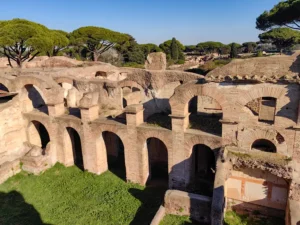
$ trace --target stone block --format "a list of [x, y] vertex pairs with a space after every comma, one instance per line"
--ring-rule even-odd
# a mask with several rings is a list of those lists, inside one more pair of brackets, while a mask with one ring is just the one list
[[161, 52], [157, 52], [155, 53], [151, 53], [147, 56], [147, 60], [145, 62], [145, 68], [148, 70], [166, 70], [167, 65], [166, 54]]
[[181, 191], [173, 190], [168, 190], [165, 195], [164, 204], [165, 209], [167, 214], [170, 214], [184, 216], [190, 216], [191, 218], [196, 220], [200, 222], [209, 223], [210, 221], [211, 203], [211, 199], [210, 197], [194, 194]]

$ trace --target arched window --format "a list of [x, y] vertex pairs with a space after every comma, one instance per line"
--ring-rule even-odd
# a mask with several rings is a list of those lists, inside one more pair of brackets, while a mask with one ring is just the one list
[[275, 153], [276, 151], [276, 147], [271, 141], [264, 139], [258, 139], [260, 140], [256, 140], [252, 145], [252, 149], [257, 150], [268, 152], [272, 152]]

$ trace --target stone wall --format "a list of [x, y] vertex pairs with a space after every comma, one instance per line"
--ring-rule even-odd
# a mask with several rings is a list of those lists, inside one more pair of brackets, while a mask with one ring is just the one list
[[189, 193], [181, 191], [171, 190], [170, 190], [166, 192], [164, 201], [164, 205], [166, 214], [171, 214], [181, 216], [189, 216], [193, 219], [201, 222], [206, 223], [210, 222], [211, 198], [204, 196]]
[[[263, 206], [274, 210], [266, 210], [270, 215], [273, 211], [273, 216], [279, 216], [283, 217], [286, 208], [288, 196], [289, 183], [283, 179], [269, 173], [265, 171], [249, 169], [244, 169], [240, 171], [233, 171], [230, 177], [227, 181], [225, 185], [225, 195], [227, 199], [228, 203], [228, 207], [242, 209], [247, 210], [258, 211]], [[266, 214], [263, 210], [262, 214]], [[252, 204], [252, 207], [248, 206]]]
[[23, 144], [24, 141], [26, 141], [26, 135], [19, 103], [16, 96], [13, 100], [7, 103], [0, 104], [0, 161], [0, 165], [6, 162], [10, 162], [20, 158], [21, 156], [25, 154]]
[[[295, 83], [264, 83], [246, 82], [242, 84], [231, 82], [209, 82], [198, 76], [176, 71], [153, 71], [117, 68], [106, 65], [93, 67], [38, 71], [11, 71], [15, 76], [4, 74], [0, 77], [14, 94], [19, 94], [11, 101], [0, 104], [0, 165], [5, 165], [3, 171], [7, 171], [5, 162], [14, 162], [22, 157], [29, 148], [23, 148], [24, 142], [41, 147], [46, 157], [50, 159], [51, 165], [60, 162], [67, 166], [76, 165], [92, 173], [100, 174], [108, 170], [107, 155], [111, 149], [104, 144], [103, 133], [108, 131], [117, 135], [123, 144], [126, 168], [126, 180], [145, 185], [150, 178], [151, 161], [158, 161], [162, 156], [161, 151], [164, 144], [168, 153], [163, 155], [167, 159], [169, 188], [186, 191], [194, 180], [195, 169], [193, 151], [194, 145], [205, 145], [220, 165], [223, 161], [221, 148], [231, 146], [249, 157], [254, 150], [252, 144], [258, 140], [263, 140], [275, 146], [275, 153], [268, 152], [265, 154], [277, 154], [287, 160], [292, 160], [293, 175], [288, 178], [293, 184], [294, 193], [286, 198], [282, 197], [290, 187], [284, 186], [279, 174], [273, 173], [276, 177], [269, 175], [264, 172], [248, 171], [243, 173], [234, 171], [228, 181], [222, 166], [206, 168], [216, 175], [213, 197], [218, 196], [219, 200], [213, 206], [218, 206], [217, 214], [221, 216], [223, 205], [220, 198], [227, 194], [229, 199], [266, 208], [273, 208], [282, 211], [287, 203], [297, 205], [300, 180], [298, 168], [300, 160], [299, 129], [299, 85]], [[217, 134], [189, 126], [190, 121], [189, 100], [199, 95], [197, 107], [198, 116], [217, 113], [223, 115], [217, 122], [221, 124], [222, 132]], [[277, 99], [274, 106], [274, 121], [262, 121], [259, 117], [260, 101], [265, 97]], [[163, 111], [171, 121], [171, 127], [159, 127], [159, 124], [149, 124], [145, 123], [149, 115]], [[149, 145], [156, 150], [154, 155], [150, 156], [146, 143], [149, 138], [158, 138], [163, 144]], [[41, 123], [49, 135], [49, 140], [42, 139], [41, 131], [31, 124]], [[42, 103], [37, 101], [38, 93], [49, 111], [37, 110]], [[65, 109], [73, 107], [80, 111], [80, 116], [70, 113]], [[36, 87], [36, 93], [31, 95], [26, 88], [30, 85]], [[106, 69], [106, 77], [95, 75], [102, 74], [99, 68]], [[277, 169], [266, 163], [266, 167], [273, 171]], [[291, 211], [293, 222], [299, 218]], [[126, 108], [122, 103], [123, 98], [128, 99]], [[267, 194], [263, 191], [265, 182], [268, 186]], [[126, 78], [122, 77], [121, 70], [126, 72]], [[42, 163], [45, 159], [43, 155], [39, 155]], [[206, 117], [197, 123], [206, 122]], [[222, 221], [222, 216], [213, 221]], [[82, 158], [79, 166], [77, 158]], [[178, 200], [177, 205], [184, 204]], [[199, 158], [207, 156], [203, 154]], [[218, 194], [216, 189], [221, 190]]]

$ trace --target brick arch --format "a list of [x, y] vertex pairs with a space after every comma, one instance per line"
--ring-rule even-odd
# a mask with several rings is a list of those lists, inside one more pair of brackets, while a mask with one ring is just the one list
[[69, 127], [70, 128], [74, 129], [79, 135], [82, 140], [83, 140], [83, 129], [81, 124], [81, 120], [80, 122], [78, 121], [66, 120], [68, 121], [64, 121], [66, 122], [62, 124], [64, 125], [59, 126], [59, 129], [65, 129]]
[[[33, 120], [29, 120], [26, 129], [26, 136], [28, 143], [38, 146], [44, 149], [43, 150], [43, 151], [47, 150], [47, 154], [50, 156], [52, 162], [55, 161], [55, 156], [56, 154], [55, 149], [53, 144], [54, 144], [53, 140], [55, 140], [55, 136], [54, 138], [52, 133], [51, 135], [51, 130], [48, 125], [48, 123], [43, 122], [38, 119], [31, 119]], [[41, 131], [39, 126], [43, 125], [42, 126], [46, 129], [46, 134]]]
[[172, 139], [170, 135], [171, 134], [164, 134], [161, 132], [153, 130], [148, 130], [150, 131], [143, 131], [138, 134], [138, 142], [144, 143], [145, 142], [150, 138], [155, 138], [163, 142], [166, 147], [169, 154], [171, 153], [172, 147]]
[[130, 174], [130, 169], [128, 165], [128, 163], [130, 160], [130, 156], [131, 152], [129, 151], [133, 148], [130, 148], [129, 141], [127, 137], [127, 130], [128, 129], [124, 128], [123, 129], [118, 126], [109, 124], [93, 124], [91, 127], [89, 136], [90, 136], [89, 140], [93, 140], [91, 144], [92, 144], [90, 151], [92, 155], [91, 161], [94, 161], [95, 167], [98, 173], [100, 174], [108, 170], [107, 150], [105, 144], [105, 142], [103, 136], [102, 137], [103, 132], [110, 132], [114, 134], [121, 139], [124, 148], [125, 165], [126, 169], [126, 177], [128, 180], [128, 174]]
[[63, 88], [58, 85], [52, 78], [46, 77], [39, 77], [35, 75], [27, 75], [25, 76], [21, 76], [17, 77], [14, 81], [14, 91], [23, 92], [24, 92], [24, 87], [27, 85], [34, 85], [35, 87], [38, 91], [47, 105], [53, 105], [58, 103], [62, 103], [64, 101], [63, 94], [64, 92]]
[[34, 85], [41, 89], [51, 89], [52, 87], [51, 83], [52, 84], [53, 84], [52, 82], [48, 82], [44, 79], [40, 78], [36, 76], [31, 76], [27, 75], [29, 76], [20, 76], [16, 78], [15, 82], [15, 86], [16, 90], [20, 89], [26, 85]]
[[186, 176], [186, 182], [187, 184], [192, 182], [193, 178], [193, 173], [191, 169], [193, 164], [193, 156], [192, 158], [193, 151], [193, 147], [196, 145], [204, 145], [210, 148], [212, 153], [213, 153], [215, 162], [217, 161], [217, 155], [218, 151], [222, 146], [222, 139], [221, 137], [207, 136], [202, 136], [196, 135], [198, 136], [193, 136], [189, 138], [185, 138], [185, 161], [184, 165]]
[[127, 87], [133, 87], [137, 88], [141, 91], [143, 91], [144, 88], [136, 82], [134, 81], [128, 80], [124, 80], [118, 83], [120, 84], [118, 85], [120, 88]]
[[28, 129], [31, 124], [35, 121], [43, 125], [46, 129], [49, 135], [50, 140], [51, 140], [51, 136], [54, 134], [51, 134], [50, 130], [51, 131], [49, 123], [41, 120], [37, 118], [31, 118], [33, 119], [28, 120], [28, 122], [26, 126], [26, 129]]
[[214, 84], [197, 84], [198, 81], [193, 81], [185, 84], [181, 85], [175, 89], [175, 91], [174, 95], [170, 98], [170, 103], [171, 107], [172, 115], [179, 116], [185, 116], [187, 108], [186, 107], [188, 103], [193, 97], [198, 96], [207, 96], [212, 98], [216, 101], [218, 102], [224, 112], [224, 109], [228, 108], [228, 103], [225, 97], [224, 96], [217, 88]]
[[[255, 129], [251, 129], [253, 130], [249, 130], [246, 135], [248, 137], [246, 138], [242, 138], [242, 143], [239, 143], [240, 147], [241, 145], [243, 149], [247, 151], [251, 151], [252, 145], [256, 140], [263, 139], [267, 140], [271, 142], [275, 145], [276, 149], [276, 153], [286, 155], [288, 154], [288, 150], [286, 142], [286, 137], [277, 131], [275, 130], [271, 130]], [[276, 139], [277, 135], [279, 135], [283, 137], [282, 143], [278, 143], [280, 142]]]
[[185, 148], [186, 156], [189, 157], [191, 156], [193, 147], [198, 144], [202, 144], [207, 146], [208, 147], [213, 151], [214, 151], [222, 147], [222, 138], [220, 137], [199, 136], [197, 136], [199, 135], [186, 139], [185, 140]]
[[[147, 144], [147, 140], [150, 138], [155, 138], [160, 141], [162, 142], [165, 147], [167, 152], [167, 156], [168, 172], [170, 175], [172, 168], [173, 164], [172, 163], [172, 137], [170, 132], [166, 133], [158, 130], [142, 130], [140, 131], [139, 131], [137, 137], [138, 135], [137, 146], [138, 146], [137, 150], [139, 162], [139, 169], [143, 185], [144, 183], [145, 185], [149, 177], [150, 173], [149, 151]], [[169, 176], [169, 180], [168, 182], [170, 183], [171, 176]]]
[[250, 91], [246, 91], [243, 93], [239, 93], [240, 97], [238, 99], [238, 103], [244, 106], [248, 103], [258, 98], [265, 97], [272, 97], [278, 99], [286, 95], [286, 90], [285, 88], [269, 84], [266, 87], [265, 83], [262, 87], [261, 85], [252, 87]]
[[81, 145], [81, 151], [83, 155], [84, 166], [85, 168], [85, 150], [83, 130], [81, 124], [82, 123], [78, 120], [75, 121], [71, 120], [66, 120], [62, 121], [58, 121], [57, 126], [58, 124], [57, 131], [57, 142], [63, 147], [56, 150], [62, 163], [67, 166], [71, 166], [74, 165], [74, 159], [72, 145], [72, 141], [67, 129], [71, 128], [75, 131], [76, 131], [79, 136]]
[[127, 145], [128, 141], [127, 134], [123, 129], [119, 129], [117, 126], [113, 125], [101, 125], [100, 129], [94, 133], [94, 134], [96, 138], [104, 132], [110, 132], [116, 134], [121, 140], [124, 146], [124, 149], [126, 146], [124, 145]]
[[74, 86], [73, 83], [74, 85], [74, 80], [72, 78], [68, 77], [55, 77], [53, 78], [55, 82], [60, 83], [68, 83]]

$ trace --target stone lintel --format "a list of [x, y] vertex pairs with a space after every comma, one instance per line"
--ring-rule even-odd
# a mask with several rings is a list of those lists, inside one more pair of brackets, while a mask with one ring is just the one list
[[135, 105], [130, 105], [125, 108], [124, 112], [127, 114], [136, 114], [141, 111], [145, 110], [144, 109], [142, 104], [133, 104]]
[[220, 119], [222, 120], [218, 120], [223, 124], [233, 124], [234, 125], [239, 124], [239, 122], [231, 120], [225, 119]]

